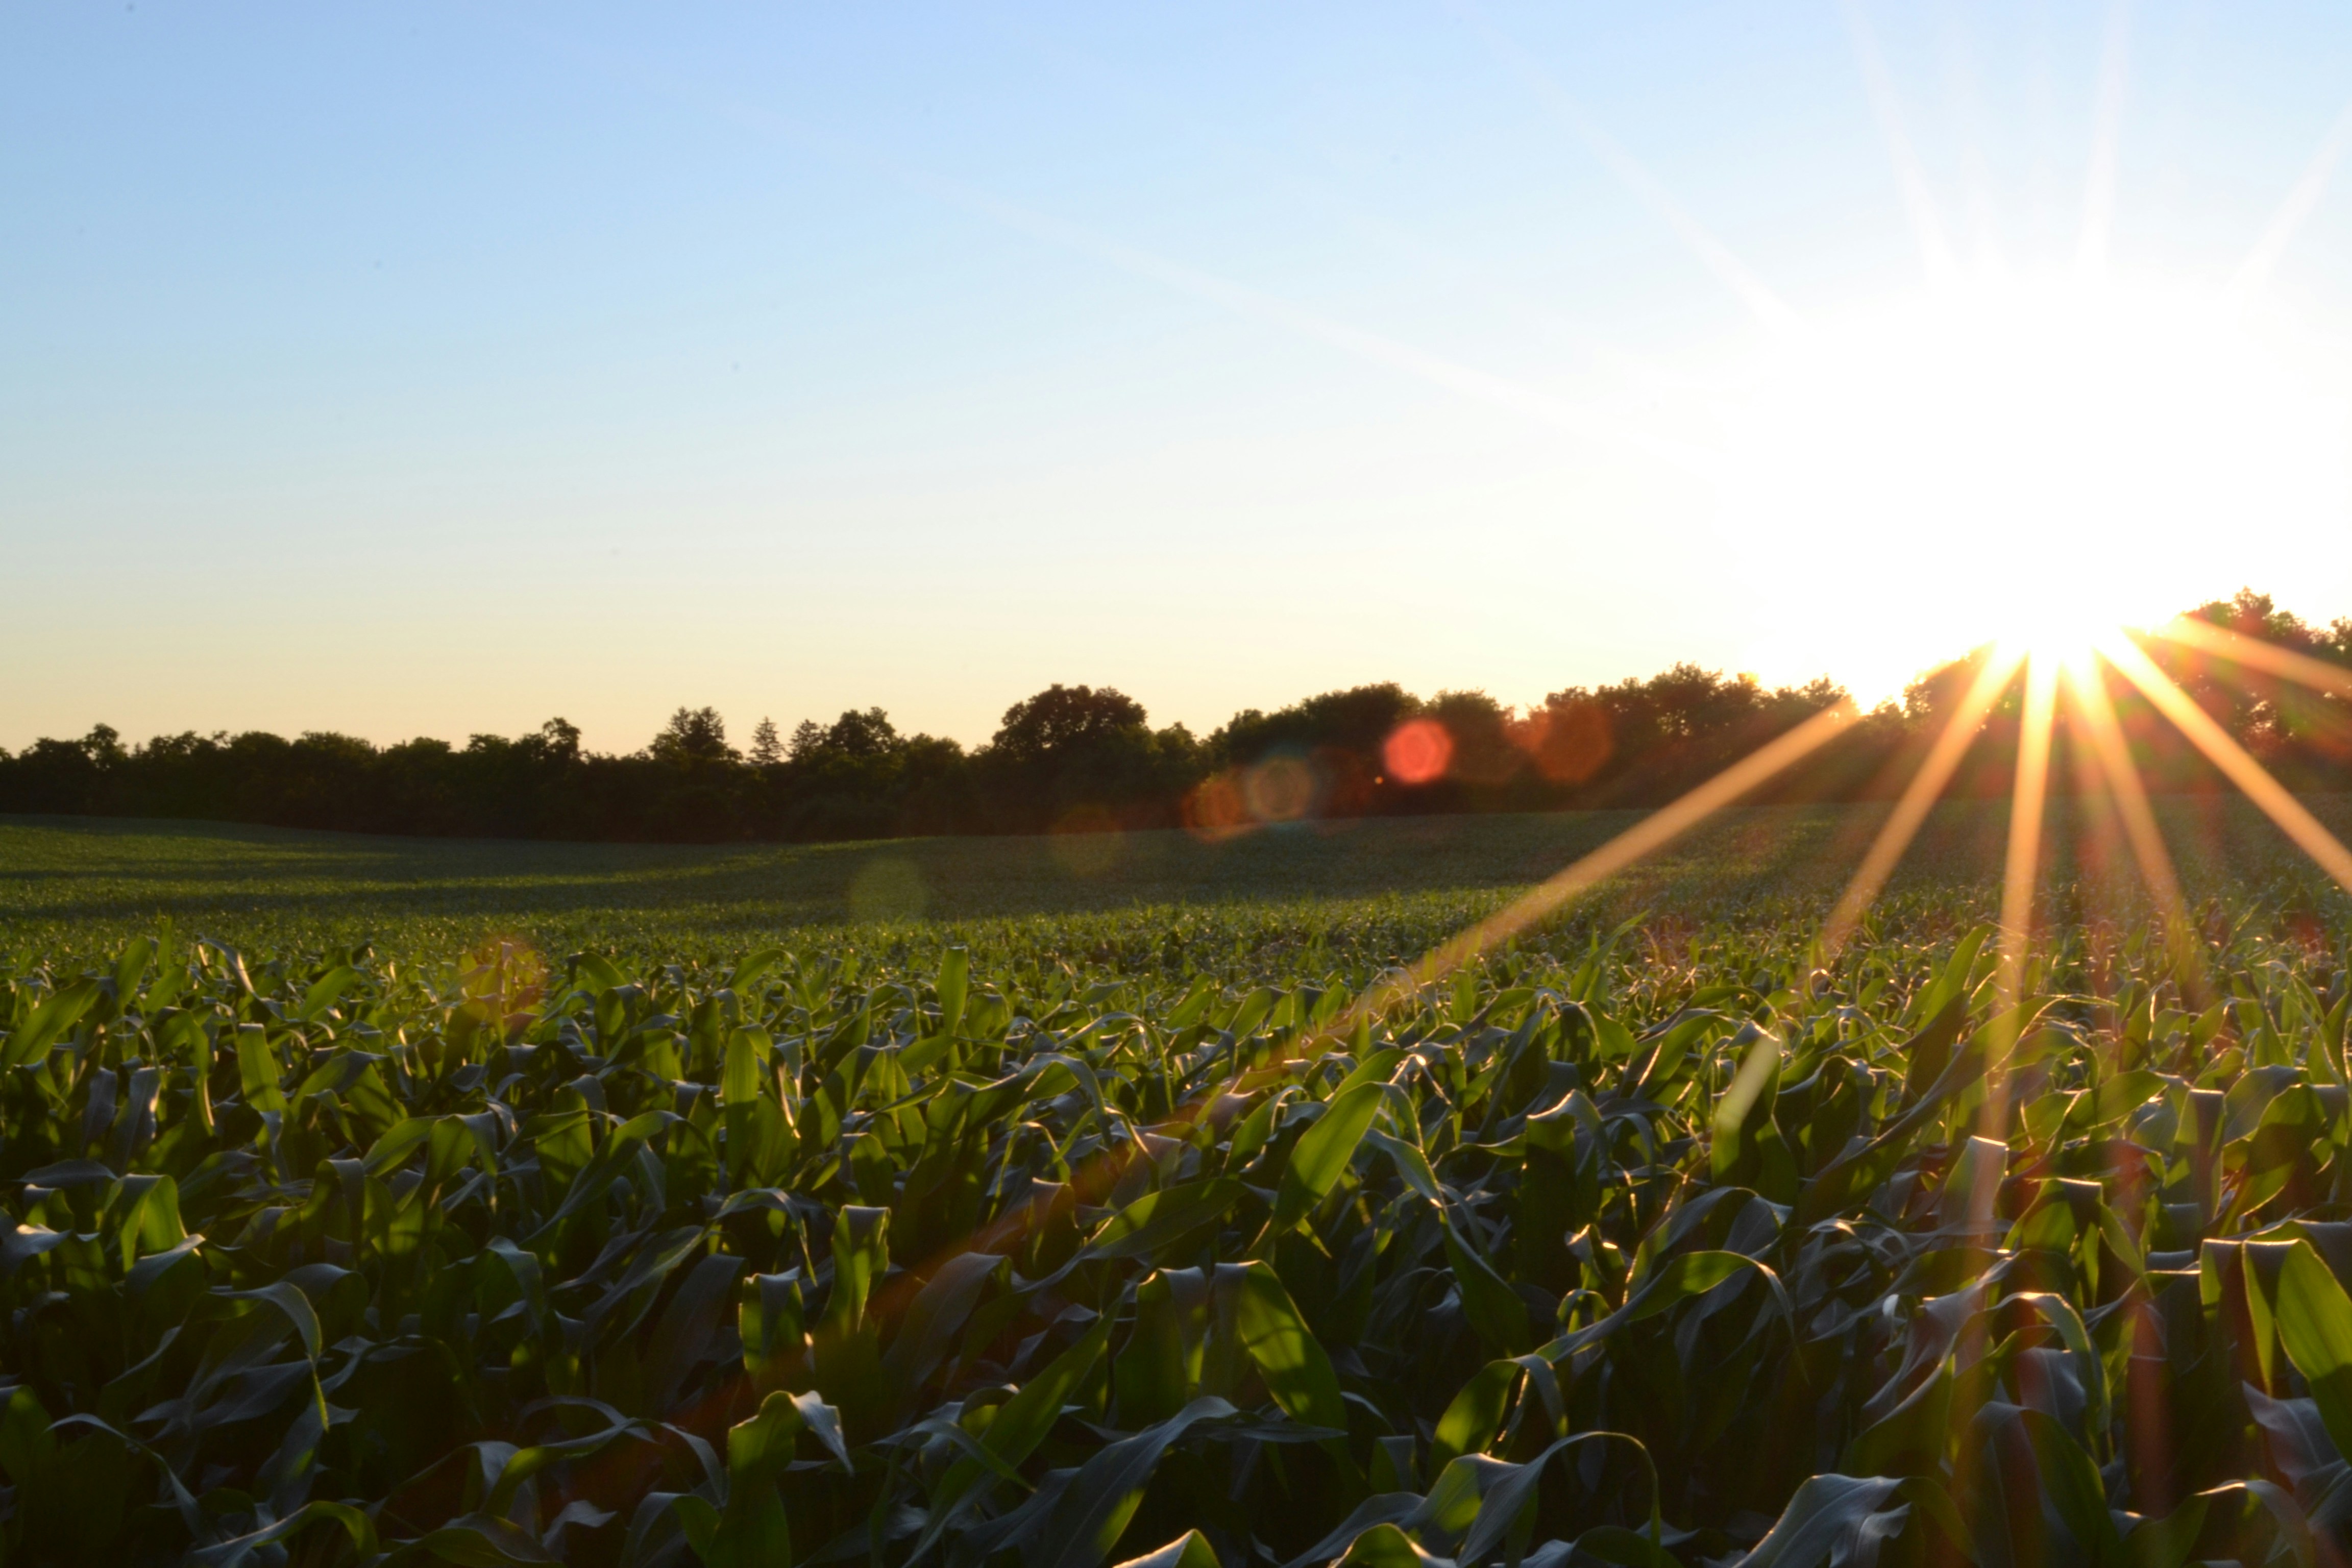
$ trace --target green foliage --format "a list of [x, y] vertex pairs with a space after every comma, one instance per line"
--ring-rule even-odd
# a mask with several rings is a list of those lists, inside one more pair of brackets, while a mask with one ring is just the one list
[[2143, 924], [2055, 920], [2013, 1005], [1996, 993], [1994, 948], [1957, 894], [1897, 902], [1828, 963], [1785, 905], [1630, 929], [1580, 921], [1531, 935], [1377, 1013], [1359, 1008], [1448, 905], [1252, 946], [1263, 911], [1198, 912], [1194, 948], [1090, 951], [1066, 922], [1007, 927], [978, 952], [859, 930], [650, 957], [488, 942], [454, 962], [348, 945], [263, 952], [162, 931], [0, 970], [0, 1562], [779, 1563], [1100, 1568], [1104, 1564], [1753, 1564], [2311, 1563], [2352, 1546], [2352, 1099], [2345, 1089], [2346, 939], [2270, 893], [2209, 908], [2197, 975]]

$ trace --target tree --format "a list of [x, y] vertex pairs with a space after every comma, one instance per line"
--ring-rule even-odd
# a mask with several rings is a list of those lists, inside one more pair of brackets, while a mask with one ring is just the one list
[[535, 738], [549, 759], [564, 763], [575, 763], [580, 757], [581, 731], [560, 716], [544, 722]]
[[1147, 712], [1140, 703], [1112, 688], [1066, 687], [1057, 682], [1045, 690], [1013, 705], [1006, 710], [990, 748], [1002, 758], [1018, 763], [1041, 762], [1091, 746], [1112, 736], [1148, 734]]
[[1443, 726], [1453, 747], [1448, 770], [1452, 777], [1470, 784], [1492, 785], [1505, 783], [1526, 766], [1526, 755], [1514, 742], [1512, 713], [1482, 690], [1453, 691], [1440, 691], [1427, 705], [1426, 713]]
[[882, 708], [877, 706], [862, 711], [845, 710], [825, 732], [824, 747], [842, 755], [864, 760], [889, 756], [903, 748], [904, 741]]
[[782, 762], [784, 754], [779, 733], [772, 719], [763, 716], [756, 728], [749, 755], [751, 763], [764, 768], [776, 765]]
[[2256, 593], [2243, 586], [2231, 599], [2210, 601], [2189, 613], [2191, 616], [2246, 637], [2299, 650], [2308, 650], [2326, 640], [2294, 613], [2277, 608], [2272, 595]]
[[975, 760], [992, 824], [998, 830], [1024, 831], [1078, 825], [1158, 825], [1172, 819], [1175, 803], [1198, 776], [1197, 742], [1181, 724], [1154, 732], [1142, 705], [1115, 689], [1056, 684], [1009, 708], [992, 742]]
[[[2158, 650], [2158, 659], [2206, 711], [2221, 721], [2242, 744], [2275, 769], [2300, 745], [2318, 742], [2322, 750], [2340, 750], [2344, 725], [2342, 701], [2216, 652], [2169, 647]], [[2340, 622], [2325, 633], [2275, 605], [2273, 596], [2242, 586], [2231, 599], [2208, 602], [2187, 614], [2254, 641], [2323, 658], [2336, 654], [2346, 626]], [[2294, 780], [2296, 788], [2322, 787], [2321, 780], [2306, 777]]]
[[1385, 741], [1400, 723], [1422, 711], [1421, 702], [1392, 681], [1328, 692], [1297, 702], [1269, 714], [1254, 709], [1242, 710], [1209, 736], [1203, 745], [1218, 764], [1245, 764], [1255, 762], [1278, 747], [1304, 753], [1325, 748], [1352, 753], [1368, 761], [1377, 758]]
[[697, 710], [678, 708], [648, 748], [654, 758], [680, 767], [739, 761], [739, 753], [726, 742], [724, 721], [715, 709], [707, 706]]
[[803, 721], [793, 731], [789, 755], [793, 762], [867, 762], [892, 757], [901, 752], [908, 742], [896, 729], [884, 710], [877, 706], [862, 711], [845, 710], [830, 725], [820, 725], [813, 721]]

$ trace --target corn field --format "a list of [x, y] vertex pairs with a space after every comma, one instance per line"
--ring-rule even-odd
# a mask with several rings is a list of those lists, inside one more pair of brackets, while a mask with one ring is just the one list
[[6, 1563], [854, 1564], [1045, 1568], [1613, 1563], [1643, 1568], [2336, 1563], [2352, 1532], [2352, 1137], [2341, 939], [2305, 917], [2203, 931], [2191, 965], [2148, 928], [2062, 928], [2005, 990], [1988, 931], [1871, 926], [1832, 963], [1795, 936], [1726, 929], [1541, 936], [1370, 1009], [1366, 967], [1234, 987], [1036, 967], [981, 973], [960, 949], [917, 973], [812, 948], [635, 967], [498, 944], [438, 967], [346, 952], [268, 957], [163, 933], [93, 965], [19, 963], [0, 997], [0, 1447]]

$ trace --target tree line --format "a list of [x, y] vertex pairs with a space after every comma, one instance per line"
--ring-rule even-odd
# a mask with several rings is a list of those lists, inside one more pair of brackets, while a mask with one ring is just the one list
[[[1153, 727], [1142, 704], [1110, 688], [1055, 685], [1012, 705], [985, 745], [900, 731], [880, 707], [800, 723], [787, 738], [764, 718], [740, 748], [715, 710], [680, 708], [641, 752], [617, 755], [583, 750], [578, 729], [559, 717], [519, 738], [478, 733], [462, 745], [424, 738], [383, 746], [336, 732], [163, 735], [131, 747], [103, 723], [79, 740], [41, 739], [0, 759], [0, 812], [185, 818], [396, 834], [624, 841], [834, 840], [934, 834], [992, 834], [1184, 826], [1212, 837], [1287, 821], [1381, 815], [1661, 805], [1847, 695], [1829, 679], [1779, 688], [1684, 663], [1649, 678], [1559, 690], [1522, 712], [1474, 690], [1420, 698], [1390, 682], [1325, 693], [1275, 710], [1245, 710], [1203, 738], [1181, 724]], [[2352, 705], [2207, 655], [2161, 644], [2151, 650], [2199, 702], [2293, 789], [2352, 789]], [[1780, 802], [1887, 798], [1897, 793], [1967, 684], [1982, 652], [1929, 672], [1768, 786], [1758, 798]], [[2216, 625], [2352, 669], [2352, 617], [2315, 627], [2244, 589], [2189, 613]], [[2116, 687], [2116, 706], [2144, 777], [2158, 793], [2226, 788], [2212, 768], [2133, 693]], [[2015, 690], [1987, 718], [1953, 788], [1964, 795], [2004, 793], [2018, 746]], [[2057, 788], [2073, 788], [2079, 750], [2063, 734], [2053, 754]]]

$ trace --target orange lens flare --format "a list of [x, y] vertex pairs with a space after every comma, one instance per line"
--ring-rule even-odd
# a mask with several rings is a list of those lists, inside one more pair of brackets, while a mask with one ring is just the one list
[[1207, 778], [1187, 794], [1181, 805], [1181, 820], [1187, 830], [1204, 842], [1220, 842], [1247, 832], [1258, 825], [1250, 811], [1238, 776], [1229, 769]]
[[1614, 745], [1608, 715], [1599, 703], [1587, 699], [1559, 709], [1548, 705], [1533, 711], [1512, 733], [1513, 742], [1530, 758], [1545, 778], [1556, 783], [1580, 784], [1592, 777], [1613, 754]]
[[1382, 760], [1390, 777], [1408, 785], [1423, 784], [1443, 777], [1452, 761], [1454, 740], [1441, 722], [1431, 719], [1414, 719], [1401, 725], [1389, 735], [1382, 747]]
[[1265, 824], [1293, 822], [1307, 816], [1314, 805], [1319, 784], [1313, 767], [1302, 757], [1276, 756], [1245, 771], [1241, 786], [1243, 797], [1255, 819]]

